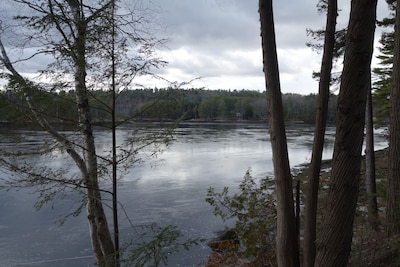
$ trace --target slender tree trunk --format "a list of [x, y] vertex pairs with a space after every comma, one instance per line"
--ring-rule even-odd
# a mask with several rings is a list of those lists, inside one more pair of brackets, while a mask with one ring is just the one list
[[299, 266], [299, 256], [296, 232], [293, 195], [292, 178], [290, 172], [283, 112], [282, 99], [280, 87], [278, 64], [277, 58], [273, 15], [272, 0], [260, 0], [259, 5], [264, 69], [267, 92], [269, 126], [273, 157], [274, 173], [277, 198], [277, 258], [278, 266], [285, 267]]
[[85, 57], [86, 53], [86, 22], [78, 6], [70, 4], [71, 9], [74, 13], [75, 22], [77, 29], [77, 34], [74, 45], [75, 49], [75, 55], [74, 59], [75, 67], [75, 86], [79, 120], [79, 129], [81, 133], [83, 152], [87, 170], [87, 173], [82, 173], [85, 185], [87, 188], [87, 215], [90, 229], [92, 245], [98, 266], [115, 267], [114, 254], [114, 246], [109, 229], [106, 216], [103, 207], [98, 180], [98, 166], [90, 112], [90, 108], [88, 99], [86, 83], [86, 61]]
[[318, 198], [319, 180], [326, 127], [328, 110], [328, 105], [330, 90], [330, 85], [332, 64], [335, 41], [335, 36], [337, 12], [337, 0], [329, 0], [328, 3], [327, 18], [324, 45], [324, 49], [321, 67], [321, 74], [319, 84], [319, 91], [318, 106], [314, 136], [314, 140], [307, 187], [307, 191], [305, 209], [304, 236], [304, 242], [303, 247], [304, 259], [303, 263], [304, 267], [310, 267], [314, 266], [316, 251], [316, 246], [315, 242], [316, 238], [316, 228], [317, 206]]
[[366, 135], [365, 139], [366, 147], [365, 153], [366, 165], [366, 176], [365, 180], [367, 197], [368, 197], [368, 221], [371, 229], [377, 231], [379, 223], [378, 217], [378, 213], [376, 191], [375, 160], [374, 141], [373, 118], [373, 114], [372, 99], [371, 90], [368, 90], [367, 96], [366, 119], [365, 128], [366, 126]]
[[[87, 198], [87, 215], [89, 224], [91, 240], [93, 249], [98, 266], [110, 267], [114, 267], [114, 247], [103, 208], [98, 180], [98, 169], [97, 158], [90, 114], [90, 110], [86, 85], [86, 62], [85, 58], [86, 26], [84, 18], [76, 2], [71, 2], [71, 9], [74, 13], [75, 21], [78, 33], [74, 42], [74, 48], [73, 55], [75, 66], [75, 88], [79, 119], [79, 127], [81, 134], [83, 157], [77, 152], [69, 141], [50, 126], [44, 118], [39, 115], [28, 94], [25, 96], [29, 107], [40, 125], [46, 130], [63, 146], [74, 161], [79, 169], [86, 188]], [[7, 55], [3, 45], [0, 40], [1, 60], [5, 66], [16, 79], [20, 86], [25, 91], [31, 86], [14, 68]], [[51, 3], [48, 8], [52, 8]]]
[[388, 235], [399, 234], [400, 232], [400, 118], [399, 114], [400, 104], [400, 6], [397, 2], [395, 21], [395, 34], [394, 57], [393, 67], [392, 86], [390, 97], [390, 103], [391, 107], [390, 114], [389, 145], [389, 165], [387, 185], [387, 209], [386, 213], [387, 221], [387, 231]]
[[322, 226], [321, 235], [319, 239], [315, 266], [334, 267], [347, 266], [352, 241], [354, 216], [358, 197], [361, 160], [367, 93], [370, 88], [370, 67], [373, 49], [376, 15], [376, 0], [352, 0], [351, 5], [351, 10], [346, 41], [346, 48], [338, 104], [336, 122], [336, 136], [334, 148], [331, 178], [328, 192], [326, 212]]
[[120, 267], [120, 258], [119, 235], [119, 231], [118, 208], [118, 198], [117, 167], [118, 163], [117, 160], [117, 136], [116, 132], [117, 128], [116, 117], [116, 95], [117, 91], [116, 84], [116, 74], [115, 41], [115, 1], [113, 1], [112, 14], [113, 18], [112, 19], [113, 22], [112, 29], [111, 59], [112, 71], [111, 77], [112, 81], [111, 82], [112, 104], [111, 110], [112, 146], [112, 205], [113, 215], [114, 237], [115, 259], [115, 267]]
[[76, 66], [76, 84], [75, 89], [76, 89], [79, 118], [80, 129], [82, 141], [82, 146], [84, 150], [84, 156], [88, 173], [83, 177], [87, 190], [87, 211], [89, 224], [91, 232], [91, 237], [93, 249], [99, 266], [114, 266], [113, 260], [114, 254], [114, 245], [112, 241], [103, 207], [98, 180], [98, 166], [93, 133], [90, 114], [90, 108], [88, 103], [88, 99], [85, 82], [85, 75], [84, 66], [78, 63]]

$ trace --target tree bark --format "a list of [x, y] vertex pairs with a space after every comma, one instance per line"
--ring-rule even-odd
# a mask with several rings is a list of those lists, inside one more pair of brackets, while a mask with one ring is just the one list
[[75, 78], [76, 84], [75, 88], [76, 90], [79, 120], [82, 144], [87, 171], [87, 173], [82, 173], [87, 193], [87, 216], [90, 229], [92, 245], [98, 266], [114, 266], [114, 246], [109, 229], [103, 207], [98, 180], [98, 165], [90, 114], [90, 108], [88, 103], [88, 99], [85, 82], [85, 71], [82, 70], [84, 66], [78, 63], [76, 67], [77, 72]]
[[112, 95], [111, 110], [111, 120], [112, 142], [112, 202], [113, 218], [114, 238], [115, 260], [115, 267], [120, 267], [119, 225], [118, 210], [118, 185], [117, 180], [118, 176], [117, 169], [118, 165], [117, 158], [117, 139], [116, 104], [116, 97], [117, 93], [116, 78], [117, 73], [116, 66], [117, 63], [116, 58], [116, 54], [115, 45], [116, 41], [115, 20], [115, 12], [116, 4], [114, 0], [112, 2], [112, 31], [111, 56], [111, 91]]
[[[87, 212], [92, 245], [98, 266], [110, 267], [114, 267], [114, 246], [112, 241], [102, 203], [97, 172], [98, 168], [97, 159], [90, 115], [90, 108], [87, 94], [86, 81], [85, 41], [85, 24], [78, 11], [76, 18], [79, 33], [75, 41], [74, 61], [75, 63], [75, 83], [76, 97], [79, 116], [79, 125], [82, 141], [83, 157], [78, 153], [70, 142], [49, 125], [45, 118], [41, 117], [38, 113], [28, 94], [25, 95], [30, 109], [38, 123], [58, 141], [63, 146], [74, 161], [79, 169], [87, 191]], [[16, 79], [21, 88], [25, 91], [29, 89], [30, 84], [16, 71], [8, 57], [4, 47], [0, 39], [1, 60], [5, 66]]]
[[315, 242], [316, 238], [316, 226], [317, 208], [319, 184], [319, 180], [322, 158], [326, 127], [328, 110], [328, 105], [330, 90], [331, 74], [332, 64], [335, 42], [335, 36], [337, 12], [337, 0], [329, 0], [328, 5], [324, 45], [324, 49], [321, 67], [321, 74], [319, 84], [319, 89], [318, 108], [316, 118], [316, 123], [314, 133], [314, 140], [307, 187], [307, 191], [305, 207], [304, 235], [303, 252], [304, 256], [303, 265], [306, 267], [310, 267], [314, 266], [316, 251], [316, 246]]
[[377, 0], [352, 0], [350, 17], [346, 39], [346, 48], [344, 58], [344, 65], [338, 102], [336, 122], [336, 137], [334, 147], [333, 160], [330, 185], [328, 191], [326, 212], [322, 226], [321, 235], [319, 239], [315, 266], [334, 267], [347, 266], [351, 247], [354, 216], [358, 197], [361, 160], [367, 93], [370, 88], [370, 67], [373, 49], [376, 15]]
[[74, 42], [75, 85], [77, 106], [79, 119], [79, 128], [81, 135], [84, 158], [86, 163], [87, 173], [82, 173], [83, 178], [87, 193], [87, 215], [91, 236], [92, 245], [98, 266], [115, 267], [114, 252], [114, 246], [107, 222], [107, 219], [103, 207], [98, 180], [98, 166], [90, 112], [86, 83], [86, 22], [83, 14], [78, 7], [69, 2], [73, 13], [76, 27], [76, 36]]
[[286, 267], [299, 266], [299, 255], [296, 234], [296, 227], [294, 209], [292, 178], [290, 172], [283, 112], [282, 99], [280, 87], [278, 64], [276, 49], [275, 35], [273, 13], [272, 0], [260, 0], [259, 5], [264, 70], [266, 83], [269, 126], [272, 149], [275, 182], [277, 198], [277, 258], [278, 266]]
[[393, 63], [392, 86], [390, 97], [390, 117], [389, 140], [389, 165], [387, 185], [387, 209], [386, 213], [387, 223], [387, 235], [400, 234], [400, 118], [399, 114], [400, 102], [400, 53], [399, 54], [400, 46], [400, 6], [398, 3], [396, 7], [395, 26], [395, 33], [394, 56]]
[[377, 231], [379, 226], [378, 213], [377, 201], [376, 192], [376, 179], [375, 172], [376, 174], [375, 161], [374, 141], [373, 118], [373, 114], [372, 99], [371, 90], [368, 90], [367, 96], [366, 113], [366, 124], [365, 122], [366, 134], [365, 140], [366, 146], [365, 155], [366, 165], [365, 182], [368, 201], [368, 207], [367, 205], [368, 213], [368, 221], [370, 226], [372, 230]]

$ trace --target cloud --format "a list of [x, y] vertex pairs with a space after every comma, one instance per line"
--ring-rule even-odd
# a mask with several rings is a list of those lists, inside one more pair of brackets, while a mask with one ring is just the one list
[[[254, 0], [246, 1], [225, 1], [211, 0], [195, 1], [159, 0], [159, 4], [163, 6], [162, 22], [166, 27], [166, 34], [170, 41], [167, 46], [174, 49], [184, 46], [192, 46], [202, 50], [215, 50], [230, 49], [245, 47], [256, 48], [259, 44], [259, 29], [257, 8]], [[253, 12], [248, 13], [249, 7], [253, 7]], [[243, 6], [247, 8], [240, 8]]]
[[169, 63], [169, 68], [181, 69], [195, 76], [210, 77], [221, 75], [259, 75], [262, 70], [261, 60], [262, 56], [260, 50], [228, 50], [218, 53], [195, 51], [183, 47], [178, 49], [169, 51], [164, 53], [164, 57]]
[[[208, 0], [196, 1], [158, 0], [164, 13], [161, 15], [167, 29], [165, 33], [169, 37], [168, 48], [161, 53], [170, 64], [161, 74], [176, 78], [203, 77], [203, 86], [208, 88], [265, 90], [265, 85], [262, 61], [260, 30], [258, 7], [258, 0]], [[323, 25], [323, 16], [317, 15], [315, 7], [315, 1], [297, 1], [282, 0], [274, 2], [277, 45], [279, 49], [278, 54], [281, 73], [282, 90], [286, 92], [295, 91], [302, 92], [296, 88], [288, 88], [295, 84], [300, 87], [306, 88], [315, 86], [311, 77], [314, 66], [318, 67], [317, 61], [318, 55], [314, 54], [305, 44], [307, 41], [306, 28]], [[312, 88], [302, 91], [306, 93], [311, 92]], [[298, 85], [299, 81], [305, 85]]]
[[[223, 88], [265, 90], [264, 75], [262, 71], [262, 60], [258, 4], [258, 0], [202, 0], [196, 1], [158, 0], [165, 12], [161, 15], [167, 28], [166, 34], [171, 38], [167, 46], [171, 49], [163, 52], [170, 64], [164, 72], [171, 77], [173, 72], [179, 72], [179, 78], [201, 76], [207, 88]], [[273, 1], [276, 37], [282, 91], [307, 94], [317, 92], [318, 84], [312, 77], [313, 71], [319, 71], [321, 62], [321, 55], [312, 51], [305, 45], [312, 39], [306, 35], [306, 28], [321, 29], [325, 26], [325, 15], [317, 12], [315, 0], [296, 1], [290, 0]], [[350, 8], [349, 3], [340, 3], [341, 12], [338, 18], [338, 27], [346, 27]], [[381, 4], [378, 8], [378, 17], [385, 17], [387, 8]]]
[[[157, 53], [170, 63], [164, 68], [154, 70], [155, 73], [170, 81], [185, 82], [201, 76], [202, 80], [197, 80], [191, 85], [213, 89], [250, 89], [264, 91], [265, 87], [262, 59], [259, 16], [258, 11], [258, 0], [199, 0], [195, 1], [181, 0], [156, 0], [148, 1], [136, 0], [142, 4], [147, 16], [155, 22], [149, 29], [158, 38], [167, 38], [168, 42]], [[318, 71], [320, 67], [321, 55], [317, 54], [305, 45], [310, 39], [306, 34], [306, 28], [319, 29], [324, 28], [325, 16], [317, 13], [315, 0], [294, 1], [290, 0], [279, 0], [273, 2], [277, 45], [282, 91], [307, 94], [317, 92], [317, 84], [312, 78], [312, 71]], [[163, 87], [168, 85], [165, 81], [144, 77], [137, 79], [137, 83], [150, 87]], [[349, 10], [349, 3], [341, 3], [338, 27], [345, 27], [347, 23]], [[45, 68], [47, 58], [37, 58], [31, 66], [24, 62], [24, 70], [31, 71]], [[379, 3], [378, 8], [378, 17], [383, 18], [387, 14], [386, 3]], [[146, 9], [146, 2], [150, 8]]]

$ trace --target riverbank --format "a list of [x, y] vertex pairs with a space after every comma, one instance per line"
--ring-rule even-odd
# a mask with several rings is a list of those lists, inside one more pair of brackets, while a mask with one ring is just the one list
[[[400, 237], [394, 236], [388, 237], [385, 231], [386, 184], [388, 167], [388, 149], [386, 148], [375, 152], [377, 194], [377, 198], [379, 213], [379, 227], [377, 231], [372, 230], [368, 222], [367, 205], [368, 198], [365, 188], [365, 157], [363, 157], [361, 169], [360, 187], [360, 191], [353, 229], [353, 238], [352, 249], [348, 266], [352, 266], [356, 267], [361, 266], [388, 267], [400, 266]], [[319, 212], [318, 219], [319, 225], [321, 225], [326, 203], [326, 195], [329, 184], [329, 180], [332, 163], [332, 160], [325, 160], [322, 164], [322, 169], [320, 181], [319, 202]], [[301, 180], [302, 184], [301, 188], [304, 193], [306, 187], [305, 180], [305, 174], [308, 166], [305, 166], [296, 178]]]
[[[368, 222], [367, 203], [368, 199], [365, 190], [365, 159], [363, 156], [360, 184], [360, 193], [354, 223], [352, 249], [348, 266], [353, 267], [365, 266], [388, 267], [400, 266], [400, 237], [393, 236], [387, 237], [385, 230], [385, 208], [386, 202], [385, 198], [386, 186], [385, 184], [388, 167], [388, 148], [375, 151], [376, 167], [377, 195], [379, 211], [379, 225], [378, 230], [372, 230]], [[205, 266], [209, 267], [213, 266], [230, 266], [255, 267], [254, 263], [246, 261], [237, 254], [232, 252], [220, 253], [212, 251]], [[326, 198], [329, 186], [329, 180], [331, 173], [332, 160], [324, 160], [322, 166], [318, 206], [318, 224], [319, 228], [323, 223], [322, 219], [326, 210]], [[305, 203], [305, 193], [307, 186], [307, 181], [308, 163], [297, 167], [294, 179], [300, 181], [301, 202]], [[301, 227], [304, 226], [304, 211], [301, 218]], [[276, 266], [272, 262], [270, 266]], [[269, 253], [274, 254], [273, 250]]]

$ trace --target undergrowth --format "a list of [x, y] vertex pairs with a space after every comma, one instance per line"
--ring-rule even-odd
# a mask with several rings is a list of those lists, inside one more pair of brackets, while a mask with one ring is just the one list
[[[239, 245], [223, 251], [218, 251], [214, 249], [205, 265], [207, 267], [240, 266], [246, 267], [259, 266], [276, 266], [275, 253], [276, 213], [273, 179], [264, 178], [257, 182], [251, 175], [250, 171], [247, 171], [237, 193], [231, 194], [227, 186], [220, 193], [209, 187], [206, 200], [214, 209], [214, 214], [220, 217], [225, 221], [235, 219], [235, 225], [231, 230], [236, 232]], [[352, 249], [348, 266], [355, 267], [361, 266], [388, 267], [400, 266], [400, 236], [387, 236], [385, 229], [386, 178], [387, 172], [387, 150], [376, 151], [376, 171], [377, 193], [379, 212], [379, 225], [378, 230], [372, 230], [368, 223], [366, 208], [368, 198], [364, 190], [365, 172], [365, 164], [362, 164], [359, 199], [353, 229], [353, 236]], [[318, 210], [318, 215], [317, 219], [319, 231], [326, 204], [327, 189], [329, 184], [331, 161], [324, 161], [321, 170]], [[297, 172], [293, 179], [300, 181], [301, 205], [303, 207], [306, 186], [308, 165], [304, 165], [301, 171]]]

